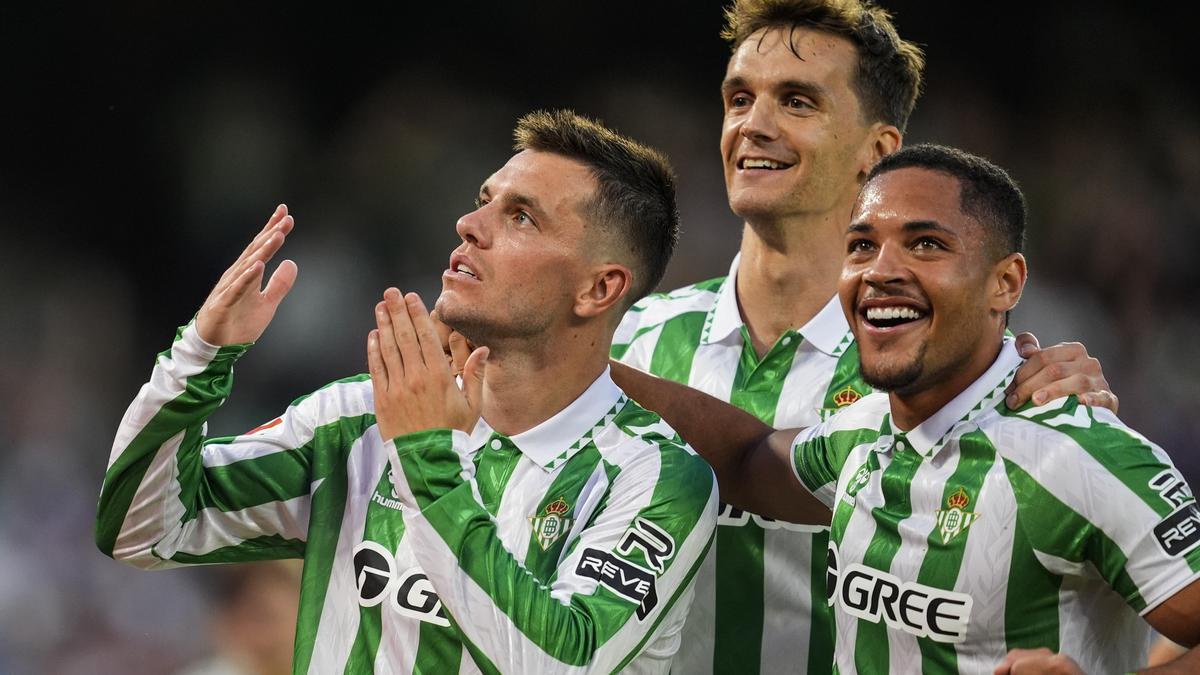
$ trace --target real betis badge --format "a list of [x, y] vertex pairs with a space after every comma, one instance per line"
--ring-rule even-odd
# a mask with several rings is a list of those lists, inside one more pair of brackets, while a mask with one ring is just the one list
[[833, 397], [833, 401], [839, 409], [850, 405], [858, 401], [863, 396], [849, 385], [842, 390], [836, 393]]
[[937, 521], [943, 544], [947, 544], [965, 530], [980, 517], [977, 513], [965, 511], [970, 499], [964, 488], [960, 486], [957, 491], [950, 495], [947, 499], [947, 509], [937, 510]]
[[534, 537], [543, 550], [547, 550], [551, 546], [570, 529], [573, 519], [564, 517], [569, 510], [571, 506], [561, 497], [546, 506], [542, 515], [530, 517]]

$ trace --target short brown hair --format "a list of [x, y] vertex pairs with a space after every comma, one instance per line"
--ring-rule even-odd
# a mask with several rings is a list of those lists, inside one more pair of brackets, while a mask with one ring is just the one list
[[662, 278], [678, 238], [678, 215], [675, 196], [675, 177], [669, 162], [663, 154], [569, 110], [531, 112], [519, 120], [514, 133], [516, 150], [544, 151], [578, 161], [588, 167], [597, 181], [596, 195], [584, 207], [586, 219], [616, 237], [635, 262], [634, 279], [626, 302], [631, 304], [653, 290]]
[[[881, 120], [904, 131], [920, 93], [925, 57], [920, 47], [899, 37], [889, 12], [869, 1], [857, 0], [735, 0], [725, 11], [726, 24], [721, 35], [735, 50], [752, 35], [763, 29], [784, 28], [793, 33], [798, 28], [806, 28], [841, 36], [851, 41], [858, 51], [858, 72], [853, 84], [867, 120]], [[789, 38], [789, 45], [798, 58], [793, 40]]]

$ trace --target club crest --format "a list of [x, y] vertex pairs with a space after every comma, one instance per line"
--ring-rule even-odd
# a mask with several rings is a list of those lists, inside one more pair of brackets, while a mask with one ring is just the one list
[[530, 517], [534, 538], [542, 549], [546, 550], [550, 547], [568, 531], [573, 523], [573, 519], [564, 516], [570, 509], [570, 505], [561, 497], [560, 497], [546, 506], [542, 514]]
[[847, 386], [842, 390], [836, 393], [833, 397], [833, 401], [838, 409], [851, 405], [861, 399], [862, 395], [851, 386]]
[[980, 517], [977, 513], [969, 512], [965, 510], [971, 499], [961, 486], [947, 498], [947, 508], [937, 510], [937, 522], [943, 545], [947, 544], [963, 532]]

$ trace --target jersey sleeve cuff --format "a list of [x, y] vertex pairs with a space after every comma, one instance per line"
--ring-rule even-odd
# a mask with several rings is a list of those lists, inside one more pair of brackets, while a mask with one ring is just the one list
[[207, 364], [217, 362], [225, 362], [232, 363], [242, 356], [254, 343], [244, 343], [225, 346], [214, 345], [206, 341], [199, 335], [195, 320], [177, 329], [177, 338], [171, 349], [173, 358], [184, 363]]

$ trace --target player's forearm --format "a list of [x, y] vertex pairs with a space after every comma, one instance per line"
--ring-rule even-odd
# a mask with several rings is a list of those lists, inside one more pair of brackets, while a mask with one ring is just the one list
[[181, 464], [177, 460], [178, 455], [198, 454], [203, 438], [204, 423], [230, 392], [233, 362], [246, 350], [244, 346], [219, 348], [203, 343], [195, 333], [194, 323], [182, 328], [171, 348], [159, 355], [150, 380], [142, 388], [122, 419], [113, 444], [99, 502], [95, 534], [98, 547], [106, 554], [145, 567], [159, 566], [160, 561], [149, 553], [151, 547], [166, 534], [164, 515], [171, 511], [162, 504]]
[[1200, 648], [1194, 647], [1173, 661], [1154, 667], [1135, 671], [1141, 675], [1185, 675], [1200, 672]]
[[750, 414], [693, 388], [654, 376], [621, 363], [613, 361], [611, 370], [614, 381], [633, 399], [644, 407], [657, 413], [689, 443], [713, 468], [721, 487], [723, 498], [728, 501], [754, 479], [746, 474], [753, 465], [753, 455], [764, 447], [767, 439], [774, 430]]

